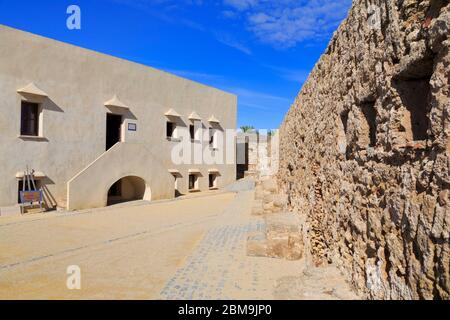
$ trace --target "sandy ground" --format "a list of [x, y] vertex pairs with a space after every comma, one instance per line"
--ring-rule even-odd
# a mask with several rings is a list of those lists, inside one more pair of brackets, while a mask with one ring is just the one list
[[[233, 192], [218, 192], [195, 195], [180, 200], [151, 203], [142, 202], [74, 213], [52, 213], [0, 219], [0, 299], [351, 299], [355, 298], [334, 268], [331, 273], [324, 269], [307, 270], [304, 261], [290, 261], [246, 256], [246, 242], [248, 233], [263, 227], [262, 221], [250, 215], [254, 192], [247, 181], [232, 187]], [[81, 290], [69, 290], [66, 285], [67, 277], [67, 266], [76, 265], [81, 268]]]
[[[208, 197], [129, 207], [113, 208], [82, 213], [58, 215], [19, 217], [0, 219], [0, 299], [145, 299], [158, 298], [160, 290], [171, 275], [183, 264], [185, 259], [201, 239], [208, 227], [235, 197], [232, 192]], [[67, 275], [66, 270], [69, 265], [78, 265], [81, 269], [82, 290], [68, 290], [66, 286]]]

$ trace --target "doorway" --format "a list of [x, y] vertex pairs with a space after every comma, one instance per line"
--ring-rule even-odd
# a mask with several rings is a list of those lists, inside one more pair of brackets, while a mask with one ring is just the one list
[[[245, 137], [245, 142], [237, 143], [237, 154], [238, 152], [237, 159], [237, 168], [236, 172], [237, 178], [238, 180], [244, 178], [245, 176], [245, 172], [249, 171], [249, 137]], [[244, 161], [244, 163], [240, 162]]]
[[116, 143], [121, 141], [122, 116], [120, 115], [112, 114], [108, 113], [106, 119], [106, 151], [113, 147]]

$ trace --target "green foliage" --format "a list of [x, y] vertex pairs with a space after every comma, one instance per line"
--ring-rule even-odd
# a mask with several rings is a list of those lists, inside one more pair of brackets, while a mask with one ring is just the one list
[[241, 128], [239, 128], [243, 131], [241, 132], [248, 133], [254, 130], [254, 127], [252, 126], [244, 125], [246, 126], [241, 126]]

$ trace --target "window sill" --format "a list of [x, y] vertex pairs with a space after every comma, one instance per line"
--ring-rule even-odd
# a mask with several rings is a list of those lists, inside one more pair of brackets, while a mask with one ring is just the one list
[[23, 140], [36, 141], [48, 141], [48, 139], [44, 137], [40, 136], [33, 136], [23, 135], [19, 135], [18, 138]]
[[201, 143], [201, 141], [196, 139], [191, 139], [191, 143]]
[[199, 189], [192, 189], [188, 191], [191, 193], [197, 193], [202, 191]]

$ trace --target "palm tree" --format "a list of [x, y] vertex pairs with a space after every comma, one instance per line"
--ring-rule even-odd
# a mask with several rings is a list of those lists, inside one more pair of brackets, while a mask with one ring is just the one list
[[244, 125], [246, 126], [242, 126], [239, 128], [243, 131], [241, 132], [248, 133], [254, 130], [254, 127], [252, 126]]

